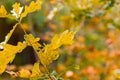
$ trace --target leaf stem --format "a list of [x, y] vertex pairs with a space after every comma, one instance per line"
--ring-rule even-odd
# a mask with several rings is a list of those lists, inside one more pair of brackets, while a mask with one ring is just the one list
[[22, 26], [21, 22], [19, 21], [21, 20], [17, 20], [19, 25], [20, 25], [25, 34], [27, 34], [27, 33]]

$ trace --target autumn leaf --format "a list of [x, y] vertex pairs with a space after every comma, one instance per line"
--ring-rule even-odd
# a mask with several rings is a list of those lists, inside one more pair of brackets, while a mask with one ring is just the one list
[[1, 18], [5, 18], [16, 19], [10, 14], [8, 14], [4, 6], [2, 5], [0, 8], [0, 16]]
[[18, 71], [17, 74], [19, 77], [24, 78], [29, 78], [31, 74], [32, 73], [28, 70], [26, 69], [22, 69]]
[[27, 17], [27, 14], [37, 11], [41, 9], [41, 5], [42, 1], [40, 0], [35, 1], [37, 2], [32, 1], [29, 6], [25, 6], [25, 10], [24, 11], [21, 15], [20, 20], [21, 22], [22, 18], [24, 18], [26, 15]]
[[72, 31], [70, 32], [67, 30], [65, 31], [59, 35], [55, 35], [52, 40], [50, 45], [52, 45], [50, 46], [54, 48], [52, 49], [57, 49], [58, 48], [62, 45], [69, 45], [73, 43], [73, 40], [75, 32]]
[[39, 65], [39, 63], [37, 62], [35, 63], [34, 64], [34, 65], [32, 69], [32, 71], [26, 69], [22, 69], [17, 72], [17, 75], [22, 78], [29, 78], [31, 80], [37, 80], [43, 75], [40, 70]]
[[52, 40], [50, 44], [45, 45], [45, 47], [41, 50], [38, 52], [38, 55], [42, 64], [45, 66], [46, 65], [48, 65], [53, 61], [57, 59], [58, 59], [59, 55], [59, 47], [63, 45], [68, 45], [73, 43], [73, 40], [75, 32], [70, 31], [72, 32], [70, 32], [68, 30], [64, 31], [62, 34], [58, 35], [55, 35]]
[[60, 40], [63, 46], [64, 45], [71, 45], [73, 43], [73, 39], [75, 34], [75, 32], [71, 31], [70, 32], [67, 30], [63, 32], [60, 36]]
[[11, 10], [12, 15], [16, 17], [17, 20], [20, 16], [22, 12], [23, 8], [24, 7], [20, 7], [20, 3], [16, 3], [14, 4], [13, 4], [12, 8], [13, 6], [13, 10]]
[[24, 7], [20, 7], [20, 3], [17, 3], [17, 2], [13, 4], [12, 8], [13, 6], [13, 10], [10, 11], [12, 12], [8, 14], [4, 6], [2, 5], [0, 8], [0, 17], [5, 18], [16, 19], [17, 21], [20, 17], [20, 22], [22, 19], [23, 18], [27, 16], [27, 14], [37, 11], [41, 9], [41, 5], [42, 1], [40, 0], [35, 1], [37, 2], [32, 1], [29, 6], [25, 6], [24, 12], [22, 13]]
[[34, 64], [34, 65], [32, 69], [32, 73], [30, 77], [30, 80], [37, 80], [43, 75], [40, 70], [39, 65], [39, 63], [37, 62], [35, 63]]
[[26, 46], [26, 43], [24, 43], [18, 42], [17, 46], [12, 45], [8, 44], [3, 44], [4, 50], [2, 51], [0, 51], [0, 56], [1, 54], [0, 59], [1, 59], [0, 62], [0, 74], [2, 74], [4, 72], [7, 65], [7, 64], [12, 62], [15, 57], [16, 54], [21, 52]]
[[24, 37], [28, 46], [32, 46], [36, 51], [39, 51], [41, 46], [38, 42], [40, 39], [41, 38], [33, 38], [35, 37], [31, 34], [26, 34]]
[[48, 64], [52, 63], [52, 61], [57, 59], [59, 56], [59, 49], [55, 49], [55, 50], [50, 48], [52, 47], [49, 45], [45, 45], [45, 47], [41, 50], [39, 51], [38, 55], [42, 64], [45, 66], [46, 65], [50, 65]]

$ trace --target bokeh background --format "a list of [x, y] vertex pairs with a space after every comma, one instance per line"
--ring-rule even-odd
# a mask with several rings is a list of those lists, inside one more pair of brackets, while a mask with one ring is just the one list
[[[117, 80], [114, 71], [115, 70], [120, 68], [120, 61], [119, 63], [120, 57], [120, 0], [44, 0], [42, 6], [41, 10], [28, 15], [27, 17], [22, 20], [23, 27], [28, 33], [32, 33], [35, 37], [40, 37], [41, 41], [39, 42], [42, 44], [47, 43], [45, 44], [50, 43], [52, 36], [53, 36], [66, 30], [68, 30], [77, 31], [74, 42], [71, 46], [61, 47], [60, 55], [59, 59], [55, 61], [49, 66], [50, 70], [53, 70], [57, 72], [58, 76], [62, 77], [66, 80]], [[8, 69], [12, 69], [11, 68], [15, 69], [21, 67], [31, 67], [32, 64], [35, 63], [36, 59], [37, 59], [35, 53], [31, 47], [27, 47], [21, 54], [18, 54], [12, 64], [9, 65]], [[5, 18], [0, 18], [0, 42], [2, 42], [9, 31], [11, 30], [13, 26], [16, 22], [12, 20]], [[33, 0], [0, 0], [0, 5], [4, 5], [8, 12], [13, 9], [12, 8], [12, 4], [16, 2], [20, 2], [21, 6], [26, 5], [28, 5], [31, 1], [35, 1]], [[18, 41], [23, 41], [24, 39], [24, 33], [20, 27], [17, 27], [15, 31], [10, 39], [8, 43], [15, 45], [16, 45]], [[5, 80], [7, 79], [3, 78], [5, 75], [4, 73], [1, 79]]]

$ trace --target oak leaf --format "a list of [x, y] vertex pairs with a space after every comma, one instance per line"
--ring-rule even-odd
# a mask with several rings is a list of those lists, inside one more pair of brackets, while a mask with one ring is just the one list
[[41, 5], [42, 1], [40, 0], [35, 1], [37, 2], [32, 1], [29, 6], [25, 6], [25, 10], [24, 11], [21, 15], [20, 20], [21, 22], [22, 18], [24, 18], [26, 15], [27, 17], [27, 14], [37, 11], [41, 9]]
[[30, 80], [37, 80], [43, 75], [40, 70], [39, 65], [39, 63], [37, 62], [35, 63], [34, 64], [34, 65], [32, 69], [32, 73], [30, 77]]
[[0, 51], [0, 56], [1, 54], [0, 59], [1, 59], [0, 62], [0, 74], [2, 74], [4, 72], [7, 65], [7, 64], [12, 62], [15, 57], [16, 54], [21, 52], [26, 46], [26, 43], [24, 43], [18, 42], [17, 46], [12, 45], [8, 44], [3, 44], [4, 50], [2, 51]]
[[28, 46], [32, 46], [36, 51], [39, 51], [41, 46], [38, 42], [40, 39], [41, 38], [33, 38], [35, 37], [31, 34], [26, 34], [24, 37]]
[[52, 40], [50, 44], [45, 45], [43, 49], [38, 52], [38, 55], [42, 64], [45, 66], [46, 65], [48, 65], [53, 61], [57, 59], [58, 59], [59, 55], [59, 47], [63, 45], [69, 45], [73, 43], [73, 40], [75, 32], [71, 31], [70, 32], [68, 30], [64, 31], [62, 34], [58, 35], [55, 35]]

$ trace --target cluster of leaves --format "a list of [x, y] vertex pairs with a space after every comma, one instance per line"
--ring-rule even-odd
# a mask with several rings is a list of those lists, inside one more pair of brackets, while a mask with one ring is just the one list
[[[40, 70], [39, 64], [41, 63], [47, 71], [47, 65], [48, 65], [54, 61], [54, 60], [58, 59], [59, 55], [59, 50], [60, 46], [65, 45], [69, 45], [73, 43], [73, 40], [75, 32], [66, 30], [62, 33], [58, 35], [56, 34], [51, 41], [51, 43], [49, 44], [44, 44], [44, 46], [37, 42], [41, 39], [39, 38], [33, 38], [35, 37], [31, 34], [27, 34], [27, 33], [22, 27], [22, 23], [21, 22], [23, 18], [27, 16], [27, 14], [37, 11], [41, 9], [41, 5], [42, 1], [40, 0], [35, 1], [37, 2], [32, 1], [29, 6], [21, 7], [20, 8], [20, 3], [17, 3], [13, 4], [13, 10], [11, 10], [11, 14], [10, 12], [9, 14], [3, 5], [0, 8], [0, 17], [3, 18], [9, 18], [17, 21], [17, 22], [13, 27], [13, 28], [6, 36], [4, 41], [0, 43], [0, 47], [2, 50], [0, 52], [0, 74], [1, 74], [6, 71], [5, 70], [8, 63], [11, 63], [14, 59], [17, 53], [21, 53], [27, 46], [32, 46], [34, 50], [38, 56], [39, 59], [38, 62], [35, 63], [31, 71], [22, 70], [18, 72], [14, 72], [15, 75], [16, 73], [16, 77], [29, 78], [31, 79], [29, 80], [36, 80], [40, 78], [41, 76], [45, 75]], [[12, 34], [15, 30], [18, 25], [21, 26], [25, 34], [24, 37], [25, 41], [21, 42], [17, 42], [19, 43], [15, 46], [7, 43], [10, 38]], [[49, 79], [53, 80], [53, 76], [52, 78], [49, 74]], [[12, 74], [11, 72], [7, 71], [5, 72]], [[41, 48], [42, 47], [44, 48]]]
[[[25, 44], [27, 46], [31, 46], [37, 51], [34, 51], [38, 54], [38, 58], [39, 60], [37, 64], [38, 67], [39, 61], [44, 65], [39, 67], [41, 71], [37, 70], [35, 70], [43, 76], [46, 76], [42, 79], [44, 80], [50, 76], [50, 78], [55, 79], [61, 76], [66, 80], [68, 79], [71, 80], [119, 80], [120, 76], [119, 74], [120, 72], [120, 62], [119, 64], [120, 56], [120, 44], [119, 46], [120, 38], [119, 39], [120, 31], [120, 8], [120, 0], [44, 0], [42, 9], [36, 13], [30, 14], [26, 20], [24, 20], [28, 23], [22, 23], [22, 28], [23, 28], [34, 33], [34, 35], [40, 36], [40, 40], [40, 41], [51, 42], [50, 44], [44, 44], [43, 46], [38, 43], [39, 39], [39, 38], [34, 38], [32, 34], [28, 34], [24, 36], [25, 41], [20, 43]], [[59, 35], [54, 34], [59, 33], [67, 29], [73, 30], [77, 29], [78, 33], [76, 39], [72, 45], [61, 49], [59, 48], [61, 45], [65, 45], [69, 43], [72, 43], [72, 41], [69, 42], [65, 37], [67, 37], [67, 38], [73, 34], [74, 33], [66, 31]], [[24, 69], [22, 69], [16, 73], [14, 73], [20, 77], [33, 77], [33, 75], [32, 75], [35, 71]], [[51, 75], [44, 75], [44, 71], [43, 66], [45, 67], [49, 65], [52, 66], [52, 69], [56, 70], [51, 73], [48, 73]], [[3, 6], [0, 7], [5, 11], [1, 11], [2, 14], [4, 12], [7, 16], [8, 17], [12, 19], [16, 19], [16, 15], [15, 17], [10, 14], [4, 9], [2, 8]], [[0, 47], [0, 48], [4, 48], [3, 52], [4, 51], [6, 50], [4, 44], [9, 40], [6, 36], [5, 40]], [[8, 3], [16, 0], [8, 0], [8, 2], [3, 1], [3, 4], [9, 4], [5, 6], [6, 10], [10, 4], [10, 3]], [[24, 4], [28, 4], [31, 0], [19, 0], [20, 2]], [[17, 21], [25, 21], [21, 19], [19, 19], [22, 15], [22, 12], [18, 17]], [[30, 29], [29, 25], [30, 26], [32, 26], [32, 32]], [[55, 35], [52, 40], [50, 37], [54, 35]], [[7, 64], [11, 61], [4, 63], [5, 66]], [[12, 72], [6, 71], [8, 73], [12, 74]], [[9, 35], [11, 35], [11, 33], [15, 30], [12, 30]], [[59, 57], [59, 52], [62, 53]], [[57, 62], [53, 60], [57, 59], [58, 59]], [[49, 64], [53, 62], [54, 63], [50, 65]], [[49, 66], [49, 72], [51, 70]], [[72, 37], [68, 38], [71, 39]], [[35, 2], [30, 3], [31, 4]], [[25, 9], [24, 7], [23, 10]], [[50, 56], [45, 56], [48, 55]], [[57, 58], [60, 57], [59, 59]], [[40, 76], [36, 77], [37, 78]]]
[[[120, 68], [119, 60], [120, 56], [119, 53], [120, 47], [119, 43], [120, 39], [119, 38], [120, 32], [119, 28], [120, 22], [120, 9], [119, 11], [120, 5], [120, 1], [118, 0], [70, 0], [65, 0], [60, 2], [58, 1], [52, 0], [54, 1], [48, 1], [45, 3], [51, 7], [51, 4], [55, 5], [57, 4], [60, 6], [55, 6], [53, 7], [57, 8], [57, 15], [55, 11], [54, 15], [56, 16], [54, 16], [52, 21], [49, 21], [49, 23], [59, 26], [59, 30], [54, 30], [57, 31], [63, 30], [67, 28], [72, 29], [78, 29], [77, 39], [76, 39], [74, 44], [72, 46], [68, 47], [64, 50], [60, 51], [64, 54], [62, 54], [62, 58], [59, 59], [59, 63], [57, 66], [56, 71], [57, 69], [59, 73], [60, 72], [66, 71], [64, 76], [66, 79], [81, 80], [117, 80], [118, 77], [119, 79], [119, 66]], [[53, 26], [54, 25], [47, 25], [51, 28], [50, 29], [54, 31]], [[76, 71], [76, 64], [80, 67], [79, 71], [78, 68]], [[54, 8], [49, 11], [49, 12], [53, 11], [54, 13]], [[44, 12], [47, 12], [47, 10], [44, 10]], [[58, 8], [62, 7], [61, 8], [61, 9]], [[50, 15], [50, 14], [51, 13], [47, 14]], [[115, 73], [114, 71], [115, 69]]]

